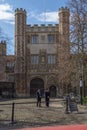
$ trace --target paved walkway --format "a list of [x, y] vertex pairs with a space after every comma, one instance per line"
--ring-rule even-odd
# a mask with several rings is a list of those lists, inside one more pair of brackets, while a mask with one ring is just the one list
[[42, 127], [30, 128], [16, 129], [17, 130], [87, 130], [87, 125], [68, 125], [66, 126], [54, 126], [46, 127]]

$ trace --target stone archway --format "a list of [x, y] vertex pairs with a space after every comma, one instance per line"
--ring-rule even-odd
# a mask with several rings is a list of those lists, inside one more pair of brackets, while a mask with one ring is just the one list
[[53, 85], [51, 86], [50, 87], [50, 97], [56, 97], [57, 92], [56, 88], [57, 87]]
[[41, 91], [42, 97], [44, 93], [44, 81], [42, 79], [38, 78], [35, 78], [31, 80], [30, 83], [30, 95], [31, 97], [35, 97], [36, 95], [37, 88], [38, 89], [42, 90]]

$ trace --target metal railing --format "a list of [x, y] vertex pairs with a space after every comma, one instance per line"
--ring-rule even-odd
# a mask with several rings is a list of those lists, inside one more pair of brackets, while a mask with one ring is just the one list
[[[8, 123], [6, 124], [10, 123], [12, 124], [21, 122], [23, 123], [27, 123], [25, 122], [32, 124], [32, 122], [37, 124], [47, 122], [49, 121], [45, 120], [48, 113], [48, 110], [52, 112], [52, 110], [53, 112], [55, 108], [59, 108], [61, 109], [60, 105], [59, 107], [58, 104], [59, 100], [52, 99], [50, 102], [50, 106], [49, 109], [46, 109], [45, 102], [46, 101], [42, 100], [41, 105], [41, 107], [37, 107], [36, 102], [36, 100], [32, 101], [24, 101], [24, 103], [21, 99], [21, 102], [18, 102], [14, 101], [10, 103], [6, 103], [4, 102], [0, 103], [0, 122], [4, 123], [2, 124], [6, 123]], [[44, 112], [43, 116], [41, 116], [43, 112]]]

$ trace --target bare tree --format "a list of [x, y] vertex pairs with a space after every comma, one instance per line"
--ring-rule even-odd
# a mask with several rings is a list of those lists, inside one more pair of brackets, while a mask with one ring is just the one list
[[[79, 78], [81, 77], [83, 82], [85, 82], [86, 79], [85, 74], [85, 70], [86, 72], [85, 67], [86, 60], [87, 50], [87, 0], [68, 0], [68, 4], [70, 9], [71, 9], [71, 17], [70, 32], [71, 47], [71, 51], [73, 54], [77, 54], [76, 58], [77, 56], [76, 62], [78, 61], [77, 73], [79, 70]], [[85, 86], [84, 88], [84, 92], [83, 92], [85, 96]]]
[[[69, 83], [72, 83], [73, 87], [72, 90], [74, 87], [78, 87], [77, 92], [79, 89], [79, 84], [80, 76], [84, 82], [86, 79], [86, 74], [85, 70], [86, 66], [85, 68], [87, 53], [87, 0], [68, 0], [68, 2], [67, 4], [70, 10], [70, 51], [71, 49], [70, 53], [70, 57], [66, 56], [67, 55], [67, 51], [66, 54], [65, 53], [65, 48], [64, 46], [64, 50], [62, 50], [63, 53], [64, 51], [65, 56], [64, 54], [62, 57], [61, 53], [59, 53], [61, 56], [61, 58], [59, 62], [60, 69], [59, 73], [60, 81], [61, 82], [64, 84], [65, 82], [68, 86]], [[85, 91], [85, 86], [84, 88], [84, 93]], [[61, 50], [60, 48], [60, 52], [61, 52]], [[69, 87], [66, 88], [69, 89]], [[63, 47], [59, 47], [61, 48]], [[68, 59], [65, 59], [66, 58]], [[65, 87], [64, 88], [65, 90]]]
[[71, 29], [70, 27], [71, 31], [71, 41], [73, 44], [71, 45], [75, 47], [74, 51], [75, 50], [77, 50], [77, 53], [83, 53], [83, 50], [85, 54], [87, 51], [87, 1], [85, 0], [69, 0], [69, 7], [71, 10]]

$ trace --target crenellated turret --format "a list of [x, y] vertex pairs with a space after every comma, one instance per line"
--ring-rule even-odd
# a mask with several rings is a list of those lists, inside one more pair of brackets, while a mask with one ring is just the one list
[[70, 12], [68, 8], [66, 6], [65, 8], [63, 7], [59, 9], [59, 30], [60, 34], [68, 35], [67, 36], [68, 38], [69, 35], [69, 20]]
[[[59, 73], [60, 81], [65, 80], [64, 78], [67, 78], [67, 82], [69, 78], [69, 76], [68, 72], [69, 70], [69, 63], [70, 49], [69, 33], [69, 28], [70, 24], [69, 26], [69, 20], [70, 12], [68, 8], [67, 7], [63, 8], [65, 7], [61, 7], [59, 10], [59, 37], [58, 52], [58, 59], [60, 72]], [[67, 75], [66, 77], [63, 77], [63, 73]]]
[[19, 10], [18, 7], [15, 11], [15, 54], [16, 58], [15, 71], [15, 78], [16, 92], [19, 96], [21, 92], [22, 95], [25, 95], [26, 91], [26, 75], [25, 77], [26, 73], [26, 12], [25, 10], [21, 8]]
[[26, 50], [25, 51], [26, 45], [25, 41], [26, 41], [25, 37], [26, 33], [25, 35], [26, 31], [26, 11], [21, 8], [19, 10], [18, 7], [15, 11], [15, 54], [17, 58], [17, 65], [19, 66], [16, 66], [16, 72], [21, 73], [19, 72], [23, 72], [24, 74], [25, 70], [25, 63], [24, 62], [25, 58], [25, 54]]
[[[64, 45], [61, 47], [64, 47], [65, 51], [68, 52], [69, 52], [69, 25], [70, 27], [69, 20], [70, 12], [68, 8], [67, 7], [63, 8], [65, 7], [61, 7], [59, 10], [59, 31], [60, 39], [60, 43]], [[65, 48], [66, 46], [66, 50]]]
[[21, 8], [19, 10], [18, 7], [15, 11], [15, 49], [16, 51], [15, 52], [16, 56], [22, 56], [25, 54], [21, 52], [21, 48], [22, 50], [25, 45], [25, 38], [26, 24], [26, 11]]
[[21, 12], [24, 13], [22, 12], [26, 13], [26, 10], [22, 8], [19, 9], [18, 7], [15, 11], [15, 13]]
[[0, 44], [0, 55], [4, 56], [5, 54], [6, 56], [6, 41], [1, 41]]

